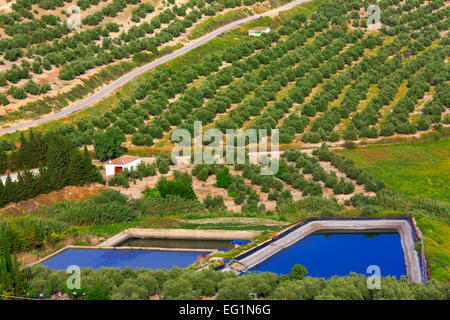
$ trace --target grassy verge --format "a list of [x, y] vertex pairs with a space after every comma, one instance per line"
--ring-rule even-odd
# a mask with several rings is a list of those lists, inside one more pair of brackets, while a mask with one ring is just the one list
[[282, 19], [286, 19], [294, 16], [295, 15], [300, 13], [304, 13], [307, 17], [309, 17], [317, 10], [320, 3], [324, 2], [324, 0], [313, 0], [311, 1], [305, 2], [301, 4], [296, 6], [290, 10], [280, 12], [279, 17]]
[[249, 9], [245, 8], [240, 8], [233, 10], [229, 11], [226, 13], [215, 16], [209, 18], [203, 22], [195, 26], [194, 28], [188, 36], [188, 39], [195, 39], [199, 38], [216, 29], [230, 23], [244, 18], [253, 14]]
[[450, 188], [448, 183], [450, 176], [450, 138], [443, 138], [438, 141], [430, 141], [389, 145], [385, 146], [369, 146], [352, 150], [338, 150], [336, 151], [355, 161], [359, 167], [383, 179], [389, 188], [411, 196], [416, 196], [427, 197], [432, 199], [450, 202]]
[[424, 241], [425, 251], [432, 273], [432, 277], [442, 283], [449, 281], [450, 269], [450, 245], [448, 240], [450, 239], [450, 226], [445, 223], [421, 217], [417, 217], [416, 220], [419, 227], [424, 233]]

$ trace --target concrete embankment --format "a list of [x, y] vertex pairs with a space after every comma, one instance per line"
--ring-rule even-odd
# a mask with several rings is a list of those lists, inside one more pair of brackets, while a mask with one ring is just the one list
[[308, 222], [301, 226], [290, 227], [290, 231], [281, 233], [279, 238], [273, 239], [261, 244], [261, 245], [248, 251], [235, 258], [236, 269], [232, 264], [221, 269], [224, 270], [233, 270], [239, 272], [248, 270], [253, 267], [311, 234], [318, 231], [331, 230], [373, 231], [380, 230], [393, 230], [399, 233], [401, 240], [408, 280], [415, 282], [422, 282], [422, 278], [420, 270], [420, 265], [418, 253], [414, 250], [415, 241], [414, 237], [415, 233], [410, 223], [407, 219], [366, 219], [362, 220], [350, 219], [337, 220], [317, 220]]
[[203, 249], [181, 248], [169, 248], [147, 247], [128, 247], [130, 246], [116, 247], [116, 246], [130, 238], [172, 239], [195, 240], [227, 240], [231, 241], [236, 240], [249, 240], [263, 232], [261, 231], [224, 230], [204, 230], [182, 229], [150, 229], [130, 228], [106, 240], [97, 246], [67, 246], [35, 262], [28, 265], [29, 266], [41, 263], [69, 249], [79, 249], [94, 250], [98, 249], [107, 250], [114, 250], [118, 249], [125, 250], [147, 250], [176, 251], [194, 251], [192, 252], [204, 251], [213, 253], [218, 251], [215, 249]]
[[184, 252], [206, 252], [210, 254], [218, 252], [218, 250], [216, 249], [180, 248], [172, 248], [150, 247], [134, 247], [126, 246], [116, 247], [106, 246], [102, 247], [98, 246], [75, 246], [71, 245], [63, 248], [35, 262], [28, 264], [27, 267], [30, 267], [37, 264], [40, 264], [58, 255], [67, 250], [71, 249], [94, 250], [125, 250], [148, 251], [163, 251]]
[[130, 228], [108, 239], [100, 244], [99, 247], [112, 247], [117, 245], [130, 238], [142, 238], [165, 239], [203, 240], [248, 240], [260, 234], [263, 231], [252, 231], [230, 230], [208, 230], [186, 229], [150, 229]]

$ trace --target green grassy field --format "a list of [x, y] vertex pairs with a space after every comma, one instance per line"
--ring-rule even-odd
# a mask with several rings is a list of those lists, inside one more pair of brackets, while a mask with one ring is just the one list
[[252, 14], [251, 11], [246, 8], [239, 8], [217, 16], [210, 17], [205, 21], [197, 25], [191, 32], [188, 37], [190, 39], [195, 39], [199, 38], [212, 31], [220, 27], [230, 23], [237, 20], [250, 16]]
[[450, 138], [444, 138], [438, 141], [431, 141], [390, 145], [386, 146], [371, 146], [350, 150], [339, 150], [338, 152], [354, 160], [359, 167], [383, 179], [386, 183], [388, 188], [412, 196], [420, 196], [442, 201], [450, 202], [450, 187], [448, 181], [450, 181]]
[[432, 278], [437, 280], [442, 283], [449, 281], [450, 277], [450, 245], [448, 240], [450, 237], [450, 227], [445, 223], [421, 217], [416, 217], [416, 220], [419, 227], [424, 233], [424, 242], [426, 255], [431, 269], [431, 274]]

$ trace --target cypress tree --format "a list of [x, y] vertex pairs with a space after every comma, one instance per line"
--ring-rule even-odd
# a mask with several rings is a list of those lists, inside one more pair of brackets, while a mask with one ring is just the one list
[[78, 149], [76, 149], [76, 148], [72, 150], [69, 165], [67, 171], [67, 179], [68, 179], [66, 183], [68, 185], [82, 185], [85, 181], [86, 183], [86, 176], [84, 168], [83, 158], [80, 153]]
[[81, 167], [79, 173], [80, 179], [84, 182], [91, 182], [91, 174], [92, 176], [91, 167], [92, 165], [91, 160], [85, 144], [84, 147], [81, 163]]
[[[83, 154], [74, 146], [72, 140], [57, 132], [50, 132], [44, 136], [40, 132], [36, 133], [30, 132], [28, 141], [22, 133], [21, 136], [21, 145], [17, 152], [12, 152], [8, 162], [8, 156], [4, 150], [0, 148], [0, 167], [3, 163], [6, 172], [8, 167], [5, 163], [17, 163], [19, 168], [25, 168], [23, 172], [17, 174], [17, 181], [13, 182], [9, 173], [4, 184], [0, 183], [0, 207], [9, 203], [32, 198], [39, 194], [43, 194], [60, 189], [68, 185], [81, 185], [92, 182], [102, 182], [103, 178], [99, 171], [93, 164], [86, 146], [85, 145]], [[28, 169], [30, 167], [37, 167], [39, 164], [39, 173], [35, 174]], [[29, 153], [29, 160], [24, 156]]]
[[39, 188], [37, 179], [34, 174], [30, 170], [26, 169], [25, 170], [22, 175], [23, 178], [24, 188], [26, 192], [24, 196], [24, 199], [32, 198], [39, 194]]
[[82, 168], [84, 182], [102, 182], [103, 179], [97, 167], [96, 167], [92, 164], [92, 160], [88, 151], [86, 145], [84, 145], [83, 156], [83, 170]]
[[0, 179], [0, 207], [4, 207], [7, 203], [7, 199], [6, 190], [2, 179]]
[[39, 194], [45, 194], [49, 193], [52, 189], [53, 184], [53, 180], [51, 175], [52, 169], [50, 168], [51, 169], [46, 168], [41, 165], [40, 166], [39, 170], [37, 186]]
[[44, 139], [42, 133], [38, 132], [36, 133], [31, 129], [28, 138], [28, 144], [27, 148], [28, 156], [27, 166], [30, 168], [34, 168], [38, 167], [40, 162], [45, 161], [45, 159], [47, 148], [47, 144]]
[[14, 285], [15, 271], [13, 267], [13, 262], [10, 253], [10, 245], [6, 237], [2, 237], [2, 241], [3, 245], [0, 252], [0, 283], [2, 291], [11, 292], [13, 293]]
[[10, 174], [8, 173], [5, 183], [5, 193], [7, 201], [7, 203], [12, 202], [15, 200], [15, 185], [11, 178]]
[[4, 174], [6, 172], [7, 168], [7, 155], [5, 151], [6, 150], [1, 149], [0, 152], [0, 174]]
[[2, 236], [0, 239], [0, 244], [2, 244], [2, 247], [0, 247], [0, 292], [6, 292], [13, 295], [16, 294], [18, 295], [21, 294], [26, 285], [26, 280], [24, 272], [19, 269], [19, 265], [16, 254], [12, 255], [12, 247], [10, 243], [6, 237]]
[[49, 158], [48, 162], [47, 163], [47, 168], [43, 170], [45, 178], [44, 179], [44, 183], [42, 184], [43, 188], [45, 191], [45, 193], [49, 193], [51, 191], [60, 188], [61, 181], [58, 181], [58, 177], [54, 162], [52, 158]]
[[42, 133], [38, 131], [35, 136], [36, 145], [37, 149], [37, 161], [36, 166], [37, 166], [42, 162], [46, 162], [46, 155], [48, 147], [46, 140]]
[[27, 161], [28, 156], [28, 152], [27, 148], [28, 144], [23, 132], [21, 132], [20, 137], [20, 145], [18, 151], [18, 158], [17, 169], [22, 169]]
[[38, 163], [37, 154], [37, 150], [38, 146], [36, 144], [37, 142], [35, 138], [34, 131], [31, 129], [28, 136], [27, 149], [26, 148], [27, 157], [25, 158], [24, 167], [32, 168], [36, 167], [39, 162]]
[[14, 151], [10, 153], [8, 159], [8, 167], [9, 171], [16, 171], [19, 167], [20, 166], [19, 155], [18, 151]]
[[22, 173], [18, 172], [17, 175], [17, 179], [14, 183], [13, 181], [15, 192], [15, 200], [12, 202], [17, 202], [22, 200], [27, 199], [27, 195], [29, 192], [29, 191], [26, 184], [25, 185], [24, 177]]
[[72, 145], [72, 141], [68, 138], [56, 133], [51, 134], [48, 142], [47, 159], [47, 167], [50, 168], [50, 164], [54, 173], [54, 186], [52, 186], [51, 190], [61, 189], [68, 184], [69, 177], [67, 174], [67, 169], [68, 171], [73, 146]]

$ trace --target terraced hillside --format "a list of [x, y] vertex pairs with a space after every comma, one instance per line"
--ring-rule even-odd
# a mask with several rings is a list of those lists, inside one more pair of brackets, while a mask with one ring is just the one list
[[[370, 2], [344, 1], [321, 4], [319, 10], [312, 14], [304, 7], [294, 10], [287, 19], [267, 18], [231, 32], [131, 82], [113, 97], [101, 102], [95, 107], [64, 120], [38, 128], [57, 128], [73, 138], [77, 145], [92, 144], [97, 132], [116, 129], [125, 135], [127, 146], [170, 146], [170, 134], [174, 128], [186, 128], [192, 131], [194, 121], [202, 121], [205, 128], [214, 127], [220, 130], [246, 128], [279, 128], [281, 143], [297, 146], [316, 146], [324, 140], [338, 146], [346, 140], [372, 140], [399, 135], [414, 136], [440, 125], [447, 126], [449, 122], [448, 107], [448, 6], [444, 1], [377, 1], [383, 13], [382, 18], [383, 27], [378, 31], [372, 31], [365, 27], [368, 14], [365, 9]], [[258, 38], [248, 36], [245, 31], [253, 25], [271, 25], [271, 33]], [[76, 65], [76, 60], [62, 67], [62, 73]], [[92, 61], [80, 55], [84, 65]], [[120, 45], [111, 51], [127, 48]], [[127, 39], [123, 32], [119, 39]]]
[[[82, 204], [62, 204], [35, 214], [37, 219], [28, 221], [30, 228], [42, 220], [54, 222], [54, 232], [62, 235], [54, 241], [47, 235], [42, 236], [39, 243], [61, 244], [67, 228], [75, 237], [97, 227], [108, 234], [130, 227], [165, 224], [158, 219], [184, 219], [204, 217], [247, 216], [295, 223], [313, 217], [413, 217], [422, 230], [431, 278], [446, 284], [449, 278], [449, 216], [445, 180], [448, 161], [447, 143], [450, 120], [448, 0], [400, 0], [364, 1], [350, 0], [313, 0], [286, 11], [237, 27], [174, 59], [130, 81], [111, 95], [92, 106], [57, 121], [50, 121], [27, 130], [4, 135], [0, 141], [0, 170], [8, 176], [0, 191], [2, 206], [32, 198], [37, 194], [94, 181], [102, 182], [121, 193], [111, 193]], [[72, 32], [18, 49], [13, 46], [17, 39], [34, 39], [30, 30], [36, 26], [27, 15], [41, 3], [33, 3], [6, 15], [0, 48], [10, 58], [32, 52], [36, 59], [13, 68], [22, 71], [34, 65], [48, 73], [57, 71], [59, 80], [73, 83], [98, 67], [121, 61], [117, 67], [105, 67], [104, 79], [111, 79], [176, 47], [183, 37], [188, 40], [201, 36], [218, 26], [250, 14], [242, 8], [251, 5], [255, 12], [268, 9], [252, 1], [212, 1], [191, 0], [154, 6], [154, 11], [140, 3], [120, 3], [123, 8], [114, 13], [100, 3], [86, 4], [85, 11], [91, 15], [79, 33]], [[273, 175], [262, 175], [259, 164], [172, 164], [169, 154], [176, 145], [170, 139], [175, 129], [185, 129], [193, 135], [198, 120], [203, 130], [214, 128], [223, 133], [230, 129], [266, 129], [268, 134], [279, 128], [281, 156], [278, 171]], [[138, 169], [106, 177], [104, 170], [105, 162], [126, 153], [145, 157]], [[48, 113], [53, 107], [49, 100], [9, 113], [10, 119], [27, 112], [31, 115]], [[420, 156], [420, 144], [393, 144], [421, 140], [441, 140], [431, 149], [430, 161], [412, 161]], [[367, 144], [390, 144], [383, 155], [388, 160], [367, 163]], [[369, 4], [381, 8], [381, 21], [376, 27], [370, 22]], [[270, 27], [271, 31], [258, 37], [248, 35], [248, 30], [257, 26]], [[118, 24], [113, 14], [119, 17], [131, 8], [131, 22]], [[5, 76], [8, 95], [21, 91]], [[11, 219], [3, 230], [16, 230], [22, 221]], [[434, 177], [412, 173], [429, 165]], [[7, 23], [10, 18], [24, 25], [17, 30]], [[33, 250], [38, 246], [32, 243], [19, 250]], [[13, 182], [9, 174], [18, 171], [17, 181]], [[19, 246], [22, 237], [19, 231], [14, 234]], [[76, 100], [73, 91], [63, 99]], [[103, 208], [110, 205], [112, 209], [109, 216]], [[93, 76], [95, 86], [104, 82]], [[424, 184], [429, 180], [433, 182], [419, 188], [415, 183]], [[64, 225], [57, 219], [63, 211]], [[157, 16], [161, 25], [153, 23]], [[73, 38], [84, 44], [74, 44]], [[77, 173], [83, 172], [84, 181]]]
[[[215, 128], [225, 133], [229, 129], [266, 129], [269, 135], [274, 128], [279, 129], [281, 149], [318, 147], [324, 142], [331, 146], [340, 146], [352, 140], [363, 143], [399, 136], [412, 137], [448, 126], [449, 89], [448, 78], [448, 6], [443, 0], [428, 1], [387, 1], [375, 2], [383, 11], [381, 28], [377, 31], [367, 24], [369, 2], [349, 1], [318, 1], [302, 4], [288, 11], [247, 24], [223, 35], [129, 82], [119, 91], [96, 105], [62, 120], [50, 122], [32, 130], [39, 132], [55, 131], [71, 140], [78, 147], [87, 146], [101, 162], [120, 153], [120, 148], [139, 155], [155, 154], [173, 147], [170, 137], [175, 128], [187, 129], [193, 134], [195, 121], [200, 121], [204, 129]], [[301, 153], [292, 154], [287, 151], [282, 168], [286, 171], [278, 174], [277, 192], [287, 189], [295, 201], [309, 195], [343, 195], [338, 197], [343, 202], [359, 191], [374, 192], [384, 188], [377, 177], [368, 178], [352, 171], [346, 178], [328, 164]], [[42, 136], [13, 133], [0, 140], [5, 157], [1, 172], [38, 168], [45, 157], [37, 154], [43, 150], [37, 148], [24, 152], [26, 143], [41, 145]], [[156, 33], [155, 17], [146, 25], [151, 27], [151, 40], [143, 36], [136, 41], [129, 33], [140, 28], [133, 26], [113, 41], [117, 46], [108, 47], [111, 52], [130, 47], [134, 43], [159, 41], [163, 32]], [[166, 4], [170, 7], [157, 16], [179, 12], [182, 18], [183, 8], [190, 12], [185, 19], [201, 8], [204, 13], [218, 4], [193, 1], [186, 3]], [[14, 11], [6, 16], [21, 23], [4, 24], [5, 31], [24, 30], [33, 24], [25, 14], [27, 6], [19, 10], [18, 3], [15, 8], [23, 13], [21, 18]], [[278, 194], [269, 192], [266, 185], [252, 203], [257, 207], [263, 203], [274, 210]], [[67, 45], [73, 43], [65, 38], [93, 33], [89, 21], [84, 22], [82, 31], [74, 35], [70, 32], [59, 40]], [[254, 26], [270, 26], [272, 31], [259, 37], [248, 36], [247, 30]], [[101, 153], [100, 144], [114, 136], [116, 152]], [[247, 168], [229, 167], [232, 172], [244, 171], [243, 178], [237, 185], [258, 181], [245, 174]], [[95, 13], [99, 22], [111, 25], [108, 18], [100, 19], [102, 10]], [[213, 24], [210, 20], [197, 31], [202, 32]], [[70, 69], [70, 63], [61, 65], [60, 73]], [[143, 12], [133, 22], [148, 19]], [[144, 55], [146, 50], [135, 49], [135, 55]], [[29, 159], [21, 161], [21, 153], [27, 153]], [[13, 36], [3, 39], [3, 43], [11, 43]], [[80, 55], [80, 63], [91, 61]], [[245, 199], [234, 200], [239, 206]], [[176, 20], [167, 27], [182, 23]], [[114, 37], [107, 37], [101, 43], [107, 42]], [[35, 43], [36, 48], [47, 44]], [[297, 162], [302, 158], [308, 165]], [[274, 188], [274, 181], [266, 181]], [[93, 8], [101, 4], [91, 3]]]
[[[284, 2], [272, 1], [222, 1], [172, 0], [168, 1], [150, 0], [98, 0], [58, 1], [15, 0], [0, 7], [0, 102], [3, 106], [0, 111], [0, 121], [4, 124], [45, 114], [67, 106], [108, 82], [146, 62], [151, 61], [178, 48], [204, 32], [216, 28], [222, 24], [279, 6]], [[79, 26], [75, 18], [79, 16]]]
[[264, 211], [281, 212], [294, 202], [313, 196], [336, 198], [336, 203], [350, 205], [350, 200], [355, 194], [359, 193], [369, 196], [374, 196], [375, 192], [384, 188], [384, 184], [381, 180], [377, 180], [371, 175], [363, 172], [360, 177], [350, 173], [353, 168], [347, 163], [341, 164], [345, 158], [336, 158], [331, 164], [329, 157], [333, 154], [325, 147], [309, 155], [293, 149], [287, 151], [280, 162], [280, 170], [275, 176], [261, 175], [261, 166], [249, 164], [231, 166], [202, 164], [198, 165], [172, 164], [167, 171], [163, 170], [158, 162], [149, 157], [144, 161], [155, 167], [153, 174], [147, 175], [140, 172], [127, 172], [110, 179], [108, 185], [133, 198], [140, 198], [147, 189], [156, 187], [160, 178], [164, 177], [170, 180], [177, 179], [180, 172], [188, 173], [191, 177], [193, 189], [198, 199], [204, 202], [206, 198], [222, 198], [226, 209], [233, 212]]

